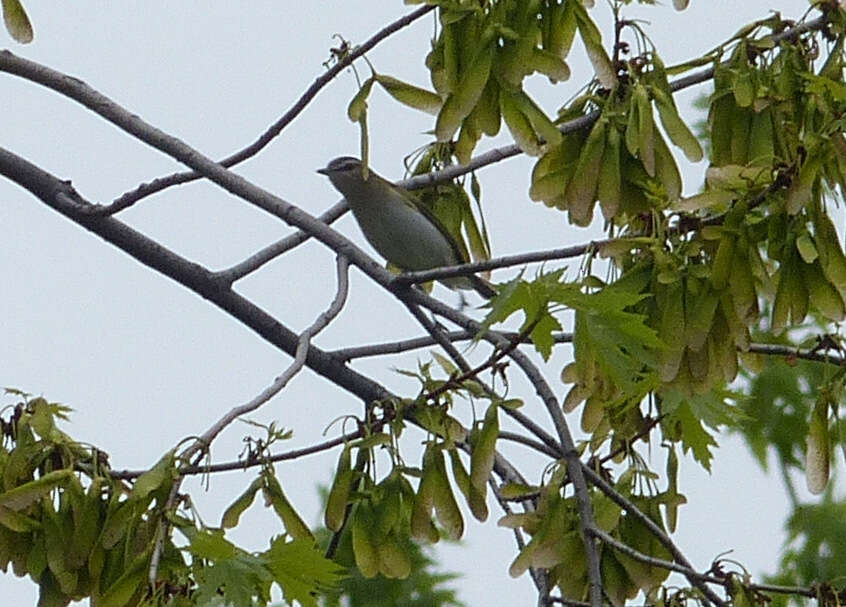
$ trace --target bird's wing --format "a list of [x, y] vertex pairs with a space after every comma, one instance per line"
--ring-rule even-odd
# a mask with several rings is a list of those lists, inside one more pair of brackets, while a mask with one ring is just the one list
[[[461, 236], [452, 234], [443, 223], [427, 205], [418, 199], [415, 203], [409, 200], [408, 204], [412, 205], [420, 212], [438, 229], [448, 242], [456, 257], [458, 263], [469, 263], [470, 259], [466, 248], [461, 246], [457, 240]], [[410, 196], [414, 197], [414, 194], [406, 190]]]

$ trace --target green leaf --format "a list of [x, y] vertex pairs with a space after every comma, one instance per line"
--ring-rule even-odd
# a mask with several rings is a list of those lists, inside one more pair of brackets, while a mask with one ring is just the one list
[[24, 9], [19, 0], [2, 0], [3, 16], [6, 28], [13, 39], [20, 43], [28, 43], [32, 41], [34, 35], [31, 23]]
[[[672, 560], [672, 555], [669, 551], [644, 524], [627, 513], [622, 516], [619, 526], [620, 541], [630, 546], [637, 546], [639, 551], [652, 557], [664, 560]], [[622, 553], [615, 554], [629, 577], [641, 591], [647, 592], [658, 586], [668, 577], [670, 572], [663, 568], [637, 561]], [[632, 497], [632, 499], [640, 511], [646, 514], [662, 531], [664, 527], [660, 514], [658, 502], [655, 498]]]
[[360, 122], [366, 113], [367, 107], [367, 100], [374, 82], [376, 78], [372, 77], [366, 80], [349, 104], [347, 112], [349, 119], [353, 122]]
[[371, 530], [374, 525], [371, 509], [367, 502], [361, 502], [355, 511], [352, 520], [352, 545], [356, 565], [361, 573], [366, 578], [374, 578], [379, 572], [379, 563], [375, 543], [371, 535]]
[[257, 493], [261, 488], [263, 483], [261, 477], [257, 477], [248, 487], [223, 513], [221, 523], [221, 527], [225, 529], [237, 526], [241, 515], [252, 503]]
[[716, 389], [701, 395], [689, 395], [684, 393], [674, 385], [661, 390], [662, 404], [662, 413], [667, 416], [663, 423], [667, 428], [675, 424], [680, 428], [680, 437], [684, 453], [692, 452], [694, 459], [710, 472], [712, 459], [711, 446], [718, 446], [712, 435], [704, 428], [703, 423], [713, 428], [718, 428], [723, 425], [736, 425], [740, 415], [739, 411], [726, 402], [724, 391]]
[[351, 450], [349, 446], [345, 446], [339, 457], [336, 473], [327, 500], [324, 523], [327, 528], [333, 531], [339, 531], [343, 525], [353, 478], [353, 473], [351, 465]]
[[432, 499], [436, 515], [438, 520], [447, 532], [451, 539], [457, 541], [463, 536], [464, 524], [463, 518], [454, 496], [447, 476], [443, 453], [439, 450], [433, 454], [435, 474], [432, 490]]
[[431, 518], [431, 514], [434, 507], [434, 492], [437, 481], [435, 477], [437, 473], [433, 465], [433, 452], [437, 448], [430, 444], [424, 453], [422, 477], [412, 504], [411, 523], [411, 532], [413, 537], [418, 540], [433, 543], [439, 540], [440, 536]]
[[27, 516], [21, 513], [4, 506], [0, 506], [0, 524], [13, 531], [21, 533], [26, 533], [40, 528], [41, 524], [39, 520]]
[[401, 579], [407, 578], [411, 572], [411, 562], [408, 553], [400, 545], [395, 534], [391, 532], [377, 544], [376, 548], [379, 559], [379, 566], [380, 572], [388, 578]]
[[[649, 277], [648, 272], [632, 272], [596, 293], [588, 295], [565, 290], [554, 296], [555, 300], [574, 309], [576, 313], [574, 332], [574, 347], [577, 365], [581, 365], [583, 361], [596, 361], [603, 373], [625, 392], [639, 393], [649, 385], [656, 361], [655, 353], [662, 345], [654, 329], [646, 325], [644, 315], [626, 310], [643, 299], [642, 291]], [[581, 366], [585, 372], [579, 375], [592, 374], [592, 370]]]
[[613, 88], [617, 82], [617, 77], [610, 59], [603, 46], [600, 31], [591, 19], [581, 2], [566, 3], [572, 4], [576, 19], [578, 30], [584, 44], [589, 59], [595, 71], [597, 79], [604, 88]]
[[519, 108], [522, 113], [528, 118], [534, 130], [544, 139], [546, 143], [555, 146], [561, 144], [562, 140], [562, 135], [556, 126], [527, 94], [521, 89], [511, 93], [512, 99]]
[[663, 137], [658, 130], [657, 127], [653, 127], [654, 154], [656, 179], [664, 188], [669, 202], [674, 203], [679, 200], [682, 190], [682, 182], [680, 173], [677, 165]]
[[478, 50], [476, 57], [467, 70], [462, 74], [460, 82], [454, 92], [449, 96], [438, 114], [435, 130], [438, 141], [449, 141], [453, 136], [463, 120], [469, 115], [481, 97], [489, 78], [494, 50], [493, 45], [488, 44]]
[[251, 607], [255, 605], [254, 598], [269, 600], [269, 588], [273, 578], [266, 565], [269, 559], [266, 555], [256, 556], [244, 552], [226, 540], [221, 532], [199, 531], [190, 527], [181, 529], [190, 538], [189, 552], [196, 557], [193, 572], [197, 587], [192, 597], [194, 603], [200, 605], [213, 604], [219, 601], [234, 607]]
[[37, 502], [55, 488], [61, 486], [74, 474], [72, 470], [64, 469], [47, 473], [35, 480], [19, 486], [0, 494], [0, 506], [13, 511], [20, 511]]
[[499, 102], [499, 86], [495, 78], [490, 78], [483, 91], [482, 95], [474, 109], [474, 114], [477, 127], [485, 134], [489, 136], [494, 136], [499, 132], [501, 121]]
[[733, 83], [732, 88], [736, 104], [740, 107], [750, 107], [755, 97], [755, 90], [752, 71], [749, 69], [744, 69], [736, 75]]
[[230, 559], [236, 556], [238, 550], [236, 546], [225, 538], [223, 533], [219, 531], [197, 531], [191, 534], [190, 539], [189, 551], [193, 555], [204, 559], [215, 560], [223, 560]]
[[608, 222], [616, 215], [621, 203], [622, 193], [620, 157], [622, 136], [615, 126], [611, 125], [607, 130], [605, 150], [599, 172], [597, 187], [597, 195], [604, 219]]
[[[494, 465], [496, 440], [499, 434], [498, 407], [495, 403], [491, 403], [486, 411], [481, 430], [476, 434], [470, 436], [475, 438], [472, 442], [470, 473], [470, 490], [482, 499], [482, 504], [476, 502], [477, 510], [472, 513], [478, 520], [483, 521], [487, 519], [487, 508], [483, 501], [486, 494], [487, 483]], [[479, 506], [484, 506], [483, 512]], [[471, 502], [471, 509], [475, 506]]]
[[549, 360], [555, 343], [555, 339], [553, 333], [562, 329], [561, 325], [555, 317], [548, 313], [542, 313], [537, 318], [533, 328], [530, 333], [530, 337], [535, 348], [545, 361]]
[[570, 2], [565, 2], [560, 4], [553, 4], [550, 9], [551, 13], [549, 17], [551, 21], [548, 49], [549, 51], [563, 60], [569, 53], [575, 34], [577, 28], [577, 24], [574, 3]]
[[711, 282], [714, 288], [721, 291], [726, 286], [734, 258], [735, 239], [730, 233], [724, 233], [718, 245], [712, 266], [711, 275]]
[[532, 201], [549, 201], [563, 195], [571, 177], [571, 173], [562, 171], [552, 171], [534, 179], [530, 187], [529, 194]]
[[139, 501], [145, 499], [151, 493], [162, 487], [167, 481], [172, 482], [176, 476], [175, 463], [175, 449], [169, 451], [157, 462], [155, 466], [141, 475], [135, 482], [129, 496], [129, 501]]
[[153, 544], [151, 542], [147, 549], [136, 556], [121, 573], [120, 577], [104, 592], [97, 602], [98, 607], [122, 607], [128, 604], [133, 596], [147, 585], [147, 568]]
[[269, 472], [265, 474], [265, 484], [263, 488], [263, 492], [265, 497], [265, 503], [271, 505], [281, 520], [288, 534], [294, 539], [307, 539], [314, 540], [311, 531], [286, 497], [278, 480], [273, 474]]
[[518, 146], [527, 154], [536, 156], [541, 153], [540, 142], [529, 118], [521, 109], [519, 104], [515, 99], [514, 94], [501, 88], [499, 96], [500, 108], [501, 115]]
[[813, 186], [819, 174], [821, 166], [821, 160], [819, 156], [815, 155], [807, 160], [801, 168], [798, 177], [794, 179], [787, 189], [785, 203], [787, 211], [790, 215], [795, 215], [807, 204], [811, 201], [813, 194]]
[[639, 107], [633, 94], [629, 100], [627, 108], [627, 120], [625, 134], [625, 142], [627, 150], [632, 157], [637, 157], [640, 138], [639, 127], [640, 123], [639, 114]]
[[601, 117], [594, 125], [582, 149], [574, 174], [567, 187], [566, 196], [571, 221], [575, 224], [581, 226], [587, 226], [592, 218], [601, 165], [606, 145], [606, 132], [608, 121]]
[[386, 75], [375, 75], [374, 77], [379, 84], [393, 97], [398, 101], [408, 106], [428, 113], [433, 115], [437, 115], [443, 104], [442, 99], [435, 93], [415, 86]]
[[274, 540], [269, 550], [262, 555], [266, 560], [267, 569], [273, 574], [273, 578], [282, 590], [284, 600], [288, 604], [298, 603], [304, 607], [316, 607], [318, 603], [315, 595], [336, 587], [343, 577], [343, 569], [334, 562], [324, 557], [313, 541], [306, 539], [287, 541], [280, 536]]
[[536, 494], [540, 491], [540, 487], [536, 486], [512, 482], [504, 483], [500, 488], [500, 494], [503, 498], [510, 499], [519, 498]]
[[560, 81], [567, 81], [570, 77], [570, 68], [560, 55], [542, 49], [534, 48], [532, 51], [530, 65], [534, 70], [542, 73], [548, 77], [551, 83], [555, 84]]
[[687, 125], [683, 122], [671, 97], [667, 98], [662, 91], [653, 89], [653, 93], [660, 120], [671, 141], [683, 151], [688, 160], [692, 162], [699, 162], [703, 157], [703, 151], [699, 142]]
[[638, 157], [647, 173], [651, 177], [655, 177], [655, 164], [654, 139], [655, 133], [651, 103], [649, 97], [646, 87], [639, 83], [634, 86], [633, 99], [638, 109], [638, 118], [639, 122], [638, 127]]
[[805, 458], [806, 469], [805, 473], [808, 490], [814, 494], [821, 494], [827, 486], [830, 474], [831, 447], [828, 429], [828, 400], [824, 397], [818, 399], [815, 405], [810, 419]]

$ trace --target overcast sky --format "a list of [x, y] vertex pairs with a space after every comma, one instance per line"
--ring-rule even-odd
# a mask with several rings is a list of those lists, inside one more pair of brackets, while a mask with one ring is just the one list
[[[0, 386], [15, 386], [75, 408], [68, 432], [107, 451], [115, 468], [146, 468], [183, 438], [201, 433], [224, 411], [255, 396], [290, 362], [287, 357], [198, 296], [144, 266], [54, 212], [21, 189], [0, 178], [0, 224], [3, 228], [0, 268], [4, 288], [0, 303]], [[244, 146], [281, 115], [322, 70], [336, 32], [356, 44], [409, 10], [400, 0], [316, 2], [45, 2], [26, 0], [37, 38], [25, 47], [4, 39], [13, 52], [76, 76], [145, 119], [216, 159]], [[141, 183], [179, 168], [171, 159], [151, 150], [65, 97], [14, 77], [0, 73], [0, 144], [73, 184], [89, 200], [105, 203]], [[710, 477], [685, 458], [680, 489], [691, 503], [681, 509], [677, 542], [700, 570], [726, 549], [755, 573], [774, 570], [786, 507], [778, 480], [764, 477], [738, 442], [725, 438]], [[211, 185], [197, 183], [168, 190], [121, 214], [119, 218], [177, 252], [212, 269], [225, 268], [290, 232], [285, 225]], [[358, 129], [346, 119], [346, 107], [357, 86], [349, 71], [336, 79], [274, 143], [235, 171], [315, 215], [337, 201], [338, 195], [316, 170], [335, 156], [358, 153]], [[526, 194], [532, 161], [523, 156], [479, 172], [494, 256], [581, 243], [599, 236], [599, 231], [571, 229], [564, 215], [531, 202]], [[807, 4], [799, 0], [696, 0], [681, 14], [666, 6], [632, 12], [652, 22], [645, 25], [667, 64], [697, 56], [772, 8], [798, 18]], [[317, 243], [309, 243], [237, 284], [237, 289], [297, 331], [328, 304], [334, 291], [333, 254]], [[469, 520], [464, 545], [437, 548], [445, 568], [462, 572], [459, 596], [469, 604], [533, 604], [536, 597], [528, 576], [512, 581], [506, 570], [516, 551], [509, 531]], [[306, 370], [254, 418], [294, 429], [290, 448], [314, 444], [331, 419], [360, 412], [360, 402]], [[422, 334], [400, 304], [354, 270], [347, 308], [316, 344], [327, 349]], [[402, 178], [402, 158], [427, 141], [432, 117], [402, 108], [375, 89], [370, 103], [371, 165], [388, 178]], [[368, 55], [378, 71], [426, 86], [429, 82], [422, 62], [434, 27], [430, 16], [394, 36]], [[328, 483], [337, 453], [278, 466], [277, 472], [292, 502], [308, 521], [317, 520], [317, 482]], [[191, 483], [205, 521], [217, 525], [221, 510], [252, 480], [252, 472], [215, 476], [207, 494]], [[412, 368], [428, 355], [423, 351], [404, 356], [356, 362], [353, 366], [401, 394], [414, 394], [417, 385], [391, 368]], [[571, 60], [573, 78], [553, 89], [539, 77], [528, 86], [551, 114], [591, 76], [578, 42]], [[255, 505], [234, 540], [254, 550], [266, 547], [269, 535], [280, 532], [277, 520]], [[0, 575], [0, 594], [6, 604], [34, 604], [35, 586], [10, 574]], [[241, 423], [216, 442], [212, 454], [215, 461], [236, 459], [249, 427]], [[505, 452], [525, 463], [529, 481], [537, 481], [540, 469], [524, 452], [509, 445]], [[369, 251], [350, 216], [335, 225]], [[571, 353], [564, 347], [544, 370], [554, 378]], [[697, 189], [704, 165], [685, 173], [687, 192]], [[592, 13], [608, 29], [608, 7], [600, 1]], [[546, 422], [538, 402], [528, 402], [524, 411]], [[456, 296], [439, 288], [435, 294], [454, 304]], [[481, 149], [510, 142], [503, 135]], [[493, 278], [504, 281], [514, 274], [506, 270]], [[686, 105], [701, 89], [681, 96]], [[558, 382], [554, 387], [561, 397], [567, 388]]]

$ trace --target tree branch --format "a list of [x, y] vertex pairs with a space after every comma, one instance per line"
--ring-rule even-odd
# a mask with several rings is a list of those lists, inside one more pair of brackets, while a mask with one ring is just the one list
[[[345, 348], [329, 351], [330, 354], [346, 362], [358, 358], [391, 354], [396, 354], [438, 344], [432, 337], [418, 337], [413, 338], [362, 346]], [[451, 341], [463, 341], [473, 339], [476, 335], [466, 331], [451, 331], [442, 333]], [[551, 335], [556, 343], [568, 343], [572, 341], [572, 333], [558, 332]], [[508, 340], [512, 340], [520, 336], [517, 332], [504, 331], [499, 333]], [[531, 343], [531, 339], [527, 337], [522, 339], [520, 343]]]
[[430, 270], [413, 272], [406, 272], [398, 275], [394, 278], [394, 282], [399, 285], [418, 284], [448, 278], [463, 276], [489, 270], [537, 262], [577, 257], [610, 243], [617, 242], [621, 239], [605, 239], [584, 244], [567, 247], [494, 258], [488, 260], [451, 266], [445, 266]]
[[[383, 28], [366, 41], [341, 58], [323, 74], [319, 76], [286, 113], [274, 123], [255, 141], [246, 147], [223, 159], [218, 163], [225, 167], [231, 167], [255, 155], [271, 142], [289, 124], [300, 114], [321, 89], [354, 61], [376, 46], [380, 42], [434, 9], [434, 4], [419, 8]], [[113, 214], [126, 208], [143, 198], [172, 186], [187, 183], [201, 178], [205, 175], [192, 171], [175, 173], [141, 185], [134, 190], [124, 194], [107, 206], [97, 207], [96, 212], [104, 214]]]
[[330, 323], [341, 311], [348, 295], [348, 260], [342, 256], [338, 256], [336, 261], [337, 283], [337, 289], [336, 294], [328, 309], [317, 317], [312, 324], [299, 335], [294, 359], [286, 370], [275, 379], [273, 383], [254, 398], [245, 404], [232, 408], [195, 441], [193, 445], [186, 450], [182, 457], [188, 460], [198, 449], [207, 450], [216, 436], [227, 426], [240, 417], [249, 413], [259, 408], [282, 390], [288, 383], [305, 366], [307, 353], [312, 339], [330, 324]]
[[[227, 269], [216, 273], [216, 278], [224, 284], [229, 285], [255, 271], [270, 261], [301, 244], [307, 241], [311, 237], [305, 232], [298, 229], [293, 233], [266, 247], [239, 263]], [[315, 218], [329, 226], [345, 214], [349, 209], [344, 198], [340, 201]]]
[[[89, 204], [67, 182], [62, 181], [7, 150], [0, 148], [0, 173], [29, 191], [50, 207], [122, 250], [145, 265], [161, 273], [200, 295], [249, 327], [267, 341], [290, 355], [295, 357], [299, 339], [296, 334], [256, 305], [227, 288], [221, 288], [209, 270], [178, 255], [113, 217], [94, 216], [79, 212]], [[352, 370], [336, 358], [310, 344], [307, 349], [306, 365], [318, 374], [367, 402], [392, 397], [391, 393], [369, 378]]]

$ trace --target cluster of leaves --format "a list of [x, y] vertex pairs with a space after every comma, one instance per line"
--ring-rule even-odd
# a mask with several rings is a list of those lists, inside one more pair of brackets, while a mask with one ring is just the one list
[[523, 79], [534, 73], [545, 74], [552, 83], [568, 79], [571, 72], [565, 61], [578, 31], [598, 72], [613, 80], [610, 60], [602, 47], [600, 34], [581, 3], [552, 0], [501, 0], [490, 2], [459, 2], [445, 0], [430, 3], [439, 5], [440, 30], [426, 59], [435, 93], [394, 79], [378, 80], [399, 102], [436, 114], [435, 135], [439, 142], [450, 142], [455, 135], [454, 152], [461, 163], [467, 162], [482, 134], [492, 136], [498, 133], [503, 121], [526, 152], [537, 154], [543, 141], [558, 142], [562, 137], [550, 119], [522, 88]]
[[[467, 162], [481, 136], [497, 134], [503, 120], [523, 151], [539, 157], [532, 174], [530, 198], [568, 213], [569, 220], [580, 227], [593, 221], [597, 201], [608, 227], [622, 238], [602, 246], [599, 254], [612, 259], [618, 278], [609, 284], [586, 272], [576, 283], [564, 284], [563, 271], [542, 274], [530, 281], [519, 278], [503, 286], [484, 323], [487, 328], [520, 312], [524, 317], [522, 329], [545, 359], [551, 354], [560, 310], [574, 310], [574, 361], [562, 371], [563, 380], [573, 385], [563, 404], [568, 412], [582, 404], [582, 429], [592, 437], [586, 444], [595, 452], [605, 445], [617, 461], [631, 455], [630, 446], [658, 425], [667, 444], [678, 443], [708, 469], [716, 442], [710, 430], [747, 421], [737, 395], [727, 389], [749, 358], [744, 355], [764, 310], [770, 310], [769, 337], [801, 324], [810, 313], [833, 323], [846, 318], [846, 260], [825, 201], [846, 186], [846, 85], [843, 78], [843, 11], [832, 3], [817, 3], [830, 17], [826, 31], [775, 39], [790, 24], [777, 14], [748, 26], [703, 58], [668, 69], [638, 24], [620, 20], [617, 31], [634, 31], [641, 53], [628, 58], [628, 46], [618, 40], [612, 58], [603, 50], [598, 31], [580, 1], [463, 2], [437, 1], [441, 26], [426, 61], [434, 93], [378, 74], [367, 81], [351, 104], [350, 117], [364, 124], [367, 97], [374, 82], [402, 103], [436, 115], [434, 135], [461, 162]], [[714, 67], [714, 93], [710, 96], [706, 138], [709, 166], [702, 192], [682, 199], [682, 181], [670, 142], [693, 163], [703, 159], [703, 146], [678, 114], [669, 77], [709, 63]], [[554, 570], [561, 554], [569, 554], [562, 538], [576, 533], [574, 506], [560, 494], [563, 477], [541, 488], [539, 513], [507, 520], [533, 537], [511, 569], [518, 574], [531, 565]], [[598, 78], [552, 121], [521, 88], [524, 78], [537, 71], [554, 81], [568, 77], [564, 62], [578, 31]], [[822, 492], [828, 480], [832, 433], [844, 383], [839, 375], [814, 385], [818, 397], [803, 418], [808, 429], [805, 453], [810, 488]], [[628, 572], [609, 584], [617, 601], [639, 590], [651, 593], [662, 580]], [[558, 582], [571, 598], [584, 598], [585, 574], [573, 573], [574, 552]], [[429, 444], [422, 468], [443, 471], [443, 441]], [[559, 131], [560, 124], [587, 116], [594, 122], [590, 130]], [[431, 506], [444, 528], [455, 524], [450, 505]], [[665, 514], [669, 522], [683, 497], [668, 488]], [[603, 555], [603, 575], [613, 577], [621, 568], [609, 563], [620, 555]], [[657, 523], [660, 518], [653, 501], [643, 507]], [[441, 479], [430, 486], [448, 486], [445, 471]], [[627, 517], [617, 513], [608, 529]]]
[[[180, 515], [168, 504], [177, 475], [177, 459], [172, 451], [130, 485], [109, 475], [108, 466], [98, 452], [82, 448], [56, 426], [56, 420], [65, 418], [67, 407], [15, 391], [9, 391], [20, 398], [8, 420], [2, 420], [3, 444], [0, 450], [0, 570], [29, 576], [40, 588], [39, 606], [59, 606], [88, 597], [99, 606], [211, 604], [212, 598], [236, 606], [268, 605], [272, 586], [278, 586], [287, 600], [316, 606], [315, 594], [338, 583], [342, 569], [322, 555], [306, 527], [287, 502], [271, 470], [264, 469], [248, 501], [261, 489], [289, 532], [271, 539], [269, 549], [259, 553], [246, 552], [225, 539], [222, 530], [205, 528]], [[246, 505], [243, 496], [224, 515], [224, 526], [233, 526]], [[163, 545], [155, 583], [148, 583], [152, 555], [157, 544]], [[183, 548], [174, 544], [167, 529], [173, 526], [190, 540]]]
[[[564, 496], [566, 475], [564, 465], [555, 467], [544, 487], [503, 486], [503, 494], [514, 499], [524, 496], [537, 496], [535, 511], [509, 514], [500, 519], [499, 526], [522, 529], [531, 538], [512, 563], [509, 571], [512, 576], [520, 576], [530, 567], [547, 569], [553, 582], [557, 584], [566, 600], [584, 600], [588, 599], [589, 583], [583, 541], [581, 537], [575, 496]], [[634, 559], [603, 545], [599, 549], [604, 593], [614, 605], [621, 605], [642, 591], [652, 601], [659, 595], [661, 583], [668, 577], [669, 571]], [[655, 558], [666, 560], [671, 559], [669, 552], [638, 518], [626, 512], [602, 493], [592, 492], [592, 503], [596, 526], [616, 539]], [[685, 499], [675, 492], [677, 465], [675, 452], [671, 448], [668, 463], [668, 475], [671, 479], [671, 486], [667, 491], [642, 494], [635, 489], [644, 484], [651, 488], [647, 471], [631, 468], [616, 481], [615, 489], [633, 503], [663, 531], [662, 505], [674, 530], [677, 506]]]
[[[770, 34], [751, 39], [760, 28], [780, 32], [786, 24], [777, 15], [744, 29], [727, 46], [714, 52], [715, 86], [709, 110], [710, 165], [704, 191], [683, 201], [674, 161], [658, 162], [666, 149], [652, 117], [653, 103], [668, 135], [693, 161], [702, 151], [671, 105], [666, 75], [683, 68], [665, 69], [654, 51], [631, 62], [618, 77], [619, 87], [590, 102], [601, 112], [590, 134], [564, 136], [583, 140], [550, 147], [534, 168], [533, 196], [569, 210], [571, 220], [589, 222], [597, 199], [608, 222], [633, 234], [601, 247], [601, 253], [612, 258], [621, 273], [616, 288], [607, 287], [609, 300], [628, 290], [633, 298], [620, 309], [645, 316], [645, 324], [656, 332], [662, 346], [643, 340], [640, 347], [653, 345], [650, 357], [625, 347], [641, 367], [592, 365], [591, 351], [607, 350], [607, 342], [623, 343], [623, 331], [602, 341], [582, 329], [586, 312], [575, 305], [575, 361], [562, 375], [575, 385], [568, 396], [568, 409], [585, 400], [583, 430], [604, 435], [615, 417], [637, 428], [641, 420], [630, 412], [647, 390], [655, 394], [665, 439], [678, 440], [707, 468], [715, 442], [706, 428], [736, 423], [741, 416], [725, 386], [738, 375], [740, 352], [750, 347], [750, 326], [760, 321], [760, 302], [769, 302], [772, 312], [769, 330], [778, 333], [815, 313], [832, 322], [844, 319], [846, 259], [825, 204], [825, 196], [846, 185], [842, 115], [846, 109], [846, 86], [843, 81], [843, 35], [831, 33], [829, 55], [815, 71], [820, 41], [814, 35], [775, 43]], [[828, 432], [840, 393], [834, 389], [815, 410], [809, 437], [817, 456], [811, 459], [814, 490], [822, 490], [828, 478]], [[623, 196], [630, 208], [614, 204], [626, 179], [638, 192]], [[574, 106], [580, 115], [585, 108], [583, 99]], [[613, 187], [602, 177], [613, 174]], [[637, 236], [644, 229], [654, 236]]]
[[[366, 577], [356, 568], [351, 532], [346, 529], [341, 533], [336, 552], [333, 560], [348, 569], [349, 575], [342, 580], [336, 590], [327, 592], [322, 604], [328, 607], [394, 607], [401, 604], [410, 607], [463, 607], [463, 603], [458, 600], [456, 591], [448, 585], [457, 578], [458, 574], [441, 572], [434, 570], [437, 563], [427, 553], [421, 545], [407, 536], [399, 538], [400, 550], [410, 562], [410, 575], [405, 578], [392, 578], [384, 576]], [[328, 544], [328, 535], [325, 531], [317, 537], [325, 536]]]
[[499, 0], [491, 2], [460, 2], [445, 0], [430, 2], [439, 6], [440, 30], [426, 59], [434, 92], [376, 72], [363, 82], [348, 108], [348, 117], [362, 127], [362, 158], [367, 162], [367, 100], [374, 84], [378, 84], [400, 103], [436, 115], [435, 134], [437, 142], [449, 144], [449, 155], [453, 155], [462, 163], [468, 162], [476, 145], [483, 135], [494, 136], [499, 132], [503, 120], [523, 151], [535, 155], [541, 154], [544, 144], [559, 145], [564, 139], [555, 124], [523, 89], [523, 79], [534, 73], [545, 74], [553, 83], [568, 79], [571, 72], [565, 61], [578, 31], [602, 83], [609, 87], [616, 81], [611, 61], [603, 47], [599, 31], [580, 2], [561, 2], [557, 0]]
[[620, 72], [612, 89], [600, 88], [596, 82], [588, 92], [560, 112], [557, 122], [563, 123], [595, 110], [599, 116], [590, 130], [565, 134], [548, 145], [533, 169], [530, 198], [568, 213], [569, 221], [584, 227], [592, 221], [597, 200], [606, 220], [624, 228], [645, 213], [664, 210], [681, 197], [682, 183], [678, 167], [653, 115], [655, 105], [662, 125], [673, 143], [682, 149], [691, 163], [701, 160], [703, 153], [699, 142], [680, 117], [672, 95], [666, 70], [657, 53], [653, 52], [619, 65]]
[[[516, 406], [513, 401], [494, 400], [488, 405], [484, 417], [467, 432], [457, 420], [449, 415], [447, 404], [426, 404], [427, 395], [443, 387], [446, 380], [433, 379], [427, 365], [418, 374], [425, 391], [417, 401], [386, 405], [394, 418], [391, 424], [391, 434], [375, 433], [346, 445], [339, 456], [338, 466], [328, 496], [324, 519], [327, 529], [336, 533], [350, 529], [352, 551], [357, 570], [368, 579], [380, 574], [389, 578], [406, 578], [412, 571], [411, 555], [401, 547], [411, 538], [428, 543], [438, 542], [442, 536], [455, 540], [461, 539], [464, 531], [464, 519], [455, 496], [454, 485], [463, 497], [473, 515], [480, 521], [488, 519], [487, 484], [494, 462], [494, 445], [499, 432], [498, 410], [500, 406]], [[403, 465], [395, 441], [402, 433], [407, 419], [412, 419], [429, 432], [421, 468]], [[375, 447], [386, 447], [393, 462], [391, 470], [382, 480], [375, 480]], [[470, 449], [470, 470], [466, 468], [459, 453], [459, 444]], [[446, 457], [451, 463], [452, 482], [447, 472]], [[352, 449], [358, 450], [353, 465]], [[416, 491], [410, 479], [418, 480]]]

